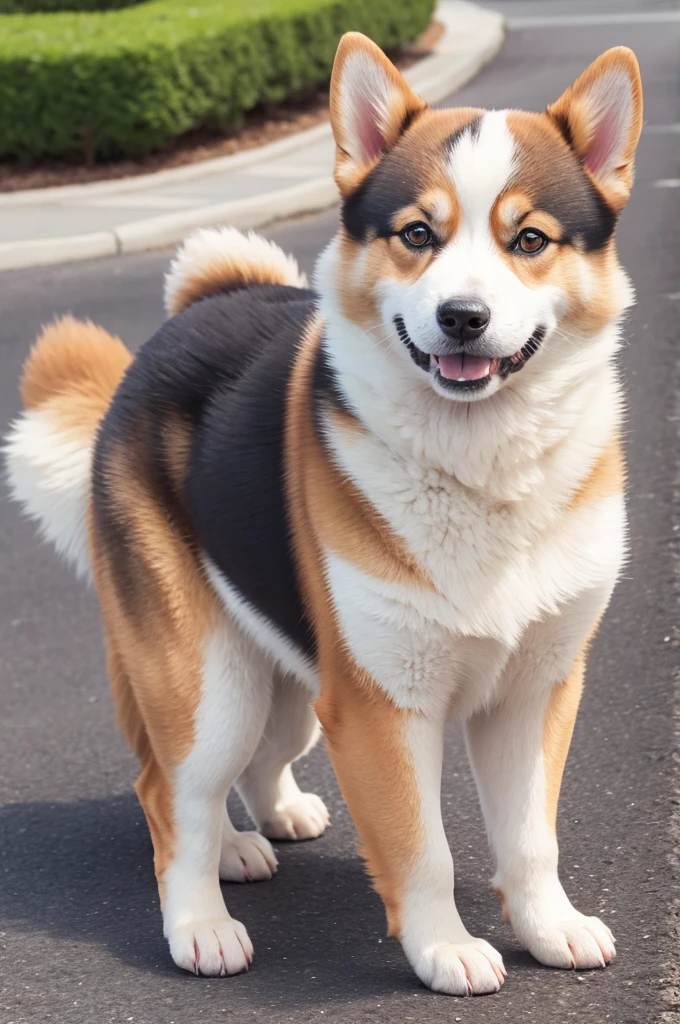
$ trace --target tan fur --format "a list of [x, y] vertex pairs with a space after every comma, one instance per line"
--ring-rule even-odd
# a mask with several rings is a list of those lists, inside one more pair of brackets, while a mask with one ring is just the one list
[[[418, 856], [420, 844], [420, 804], [413, 766], [403, 739], [403, 730], [411, 714], [395, 707], [364, 670], [355, 663], [343, 641], [324, 575], [322, 545], [330, 540], [349, 554], [346, 544], [356, 545], [357, 558], [375, 570], [389, 573], [412, 572], [408, 566], [397, 569], [398, 555], [388, 538], [377, 537], [375, 512], [357, 507], [356, 496], [344, 489], [334, 492], [339, 480], [321, 452], [312, 421], [310, 397], [313, 361], [320, 341], [320, 327], [310, 329], [300, 351], [290, 387], [286, 423], [286, 474], [295, 548], [309, 610], [317, 635], [322, 694], [315, 705], [344, 797], [358, 829], [369, 872], [386, 907], [389, 935], [399, 935], [401, 898], [408, 870]], [[343, 514], [348, 513], [351, 522], [342, 525]]]
[[[518, 189], [512, 191], [502, 194], [492, 210], [490, 218], [491, 229], [497, 243], [503, 252], [507, 254], [507, 248], [523, 227], [529, 226], [543, 232], [550, 238], [560, 238], [562, 227], [554, 216], [540, 209], [535, 209], [531, 198]], [[509, 264], [518, 274], [522, 264], [518, 267], [516, 259], [510, 259]], [[538, 266], [538, 261], [526, 260], [523, 264], [528, 268]]]
[[586, 662], [590, 647], [597, 633], [601, 620], [601, 615], [594, 624], [565, 680], [554, 687], [549, 700], [544, 722], [543, 747], [546, 781], [546, 816], [551, 829], [556, 832], [557, 812], [563, 774], [583, 690]]
[[[563, 773], [583, 689], [587, 653], [599, 626], [598, 620], [575, 661], [571, 671], [564, 681], [556, 686], [551, 693], [544, 724], [543, 750], [546, 776], [546, 814], [551, 828], [556, 829], [557, 810]], [[605, 448], [591, 471], [572, 498], [569, 505], [572, 512], [603, 499], [622, 493], [625, 482], [625, 464], [620, 439], [616, 436]]]
[[[175, 531], [166, 511], [134, 465], [140, 461], [137, 451], [127, 449], [106, 467], [116, 501], [112, 512], [125, 535], [137, 585], [132, 593], [121, 594], [104, 546], [95, 535], [93, 539], [93, 567], [99, 593], [107, 598], [101, 602], [107, 635], [114, 634], [114, 648], [123, 653], [124, 661], [138, 705], [148, 729], [147, 706], [154, 719], [153, 749], [163, 764], [176, 766], [193, 746], [194, 733], [193, 718], [199, 700], [202, 665], [201, 644], [218, 620], [216, 602], [192, 550], [185, 537]], [[112, 552], [110, 558], [120, 557], [120, 552]]]
[[493, 890], [499, 899], [501, 904], [502, 918], [503, 921], [509, 921], [509, 914], [507, 908], [507, 901], [503, 890], [500, 886], [492, 885]]
[[223, 251], [214, 255], [191, 273], [187, 274], [180, 288], [174, 291], [168, 302], [168, 315], [176, 315], [198, 300], [226, 291], [233, 287], [257, 284], [291, 285], [290, 271], [273, 260], [269, 262], [262, 258], [255, 262], [247, 252], [241, 254], [231, 252], [226, 246]]
[[[315, 534], [323, 548], [331, 550], [353, 564], [366, 574], [391, 582], [397, 582], [405, 585], [434, 589], [432, 581], [408, 552], [402, 540], [377, 511], [336, 467], [316, 442], [306, 453], [309, 477], [314, 480], [314, 487], [307, 495], [308, 513], [314, 525]], [[336, 417], [334, 425], [345, 434], [357, 428]]]
[[157, 881], [161, 906], [164, 904], [165, 891], [164, 874], [174, 856], [175, 838], [175, 827], [172, 806], [172, 786], [170, 777], [151, 753], [143, 763], [143, 767], [134, 788], [144, 812], [150, 832], [154, 853], [154, 870]]
[[164, 424], [163, 433], [163, 451], [165, 458], [165, 464], [176, 495], [180, 498], [184, 493], [185, 483], [188, 470], [191, 447], [192, 435], [190, 426], [178, 415], [168, 417]]
[[629, 79], [633, 96], [633, 109], [622, 159], [614, 174], [606, 179], [596, 173], [591, 174], [586, 164], [586, 171], [602, 192], [613, 209], [620, 210], [628, 199], [633, 182], [634, 156], [642, 128], [643, 108], [642, 86], [638, 62], [632, 50], [619, 45], [607, 51], [595, 60], [563, 95], [547, 109], [548, 116], [561, 128], [567, 126], [574, 149], [582, 158], [586, 154], [593, 137], [593, 112], [586, 102], [587, 90], [602, 76], [613, 72], [625, 74]]
[[25, 408], [49, 411], [62, 432], [89, 439], [94, 437], [97, 426], [133, 356], [120, 340], [92, 323], [79, 321], [69, 315], [43, 328], [24, 365], [20, 385], [20, 392]]
[[92, 561], [109, 655], [110, 676], [119, 720], [128, 741], [140, 759], [143, 768], [135, 789], [146, 814], [153, 841], [156, 875], [162, 892], [163, 872], [173, 856], [174, 830], [171, 808], [173, 771], [187, 755], [194, 744], [194, 720], [201, 694], [204, 639], [218, 623], [220, 612], [215, 598], [186, 539], [178, 534], [137, 467], [145, 462], [138, 451], [126, 449], [106, 469], [114, 483], [115, 507], [112, 511], [126, 535], [130, 557], [134, 558], [136, 586], [133, 596], [122, 593], [117, 582], [115, 562], [122, 552], [108, 553], [92, 524]]
[[550, 829], [556, 830], [557, 810], [563, 774], [582, 693], [585, 668], [585, 649], [577, 658], [571, 671], [563, 682], [555, 686], [551, 694], [544, 722], [543, 751], [546, 780], [546, 815]]
[[611, 440], [601, 453], [597, 461], [588, 475], [583, 481], [569, 503], [572, 510], [593, 504], [600, 500], [622, 493], [625, 485], [626, 467], [620, 439], [616, 437]]

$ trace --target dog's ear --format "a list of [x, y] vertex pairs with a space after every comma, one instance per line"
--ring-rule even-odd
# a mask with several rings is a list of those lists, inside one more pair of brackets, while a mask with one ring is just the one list
[[347, 195], [356, 188], [386, 150], [393, 146], [416, 114], [426, 107], [426, 103], [414, 93], [401, 74], [373, 42], [360, 33], [351, 32], [344, 35], [339, 44], [334, 63], [330, 89], [330, 108], [331, 122], [336, 145], [335, 179], [342, 194]]
[[627, 47], [614, 47], [598, 57], [565, 93], [547, 111], [613, 208], [619, 210], [627, 200], [633, 183], [634, 155], [641, 132], [643, 105], [640, 72], [635, 54]]

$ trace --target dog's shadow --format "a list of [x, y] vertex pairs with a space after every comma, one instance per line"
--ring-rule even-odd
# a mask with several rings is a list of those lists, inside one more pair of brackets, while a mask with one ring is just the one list
[[[144, 972], [165, 975], [176, 973], [163, 937], [157, 892], [152, 867], [152, 850], [144, 818], [133, 792], [122, 796], [65, 803], [26, 803], [0, 807], [4, 876], [0, 894], [0, 919], [27, 932], [40, 932], [55, 938], [102, 946], [117, 959]], [[230, 912], [246, 924], [256, 949], [257, 985], [273, 996], [294, 988], [299, 1000], [347, 996], [348, 987], [366, 996], [413, 991], [418, 985], [397, 943], [386, 940], [384, 910], [368, 881], [354, 847], [352, 828], [346, 820], [326, 837], [312, 843], [278, 844], [279, 873], [270, 883], [242, 885], [230, 884], [222, 886]], [[457, 901], [464, 919], [486, 917], [493, 900], [481, 885], [461, 879], [457, 884]], [[496, 944], [507, 960], [516, 966], [526, 959], [499, 931]], [[236, 802], [229, 808], [238, 828], [248, 827], [247, 817]]]

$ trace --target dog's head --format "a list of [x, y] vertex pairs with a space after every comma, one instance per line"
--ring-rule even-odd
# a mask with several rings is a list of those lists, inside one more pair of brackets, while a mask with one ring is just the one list
[[337, 310], [364, 333], [366, 350], [377, 345], [407, 365], [442, 396], [467, 402], [488, 397], [507, 386], [516, 387], [527, 364], [592, 337], [618, 318], [629, 301], [629, 290], [612, 241], [617, 218], [628, 198], [633, 178], [633, 159], [642, 123], [642, 94], [638, 64], [632, 51], [621, 47], [607, 51], [544, 113], [429, 108], [376, 46], [361, 34], [349, 33], [340, 41], [331, 84], [331, 120], [337, 147], [335, 177], [343, 199], [341, 229], [319, 274], [322, 293], [331, 288]]

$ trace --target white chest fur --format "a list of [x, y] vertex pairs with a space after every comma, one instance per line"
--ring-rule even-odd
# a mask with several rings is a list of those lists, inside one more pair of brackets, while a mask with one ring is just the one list
[[506, 501], [482, 488], [465, 487], [455, 476], [388, 447], [370, 431], [351, 438], [329, 423], [327, 435], [338, 463], [399, 536], [433, 584], [432, 588], [393, 583], [370, 577], [330, 550], [325, 553], [328, 577], [345, 638], [357, 659], [398, 704], [423, 710], [439, 700], [449, 705], [455, 696], [469, 711], [487, 701], [503, 676], [504, 667], [541, 621], [551, 622], [552, 660], [559, 671], [560, 632], [553, 627], [557, 615], [578, 606], [587, 610], [564, 618], [565, 659], [572, 658], [604, 604], [619, 572], [625, 548], [625, 510], [621, 495], [602, 498], [572, 510], [565, 499], [576, 482], [589, 474], [599, 446], [616, 426], [616, 403], [599, 400], [591, 414], [588, 409], [558, 444], [533, 459], [531, 492]]

